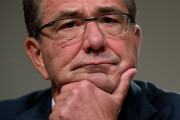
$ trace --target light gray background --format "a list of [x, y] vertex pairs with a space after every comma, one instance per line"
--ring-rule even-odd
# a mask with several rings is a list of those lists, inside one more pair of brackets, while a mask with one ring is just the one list
[[[155, 83], [160, 87], [167, 90], [180, 92], [180, 37], [180, 6], [179, 8], [180, 2], [179, 0], [137, 0], [137, 6], [139, 10], [138, 14], [137, 23], [142, 27], [143, 40], [141, 46], [139, 60], [138, 71], [138, 75], [134, 78]], [[24, 48], [24, 41], [27, 36], [23, 17], [22, 4], [22, 0], [1, 0], [0, 7], [0, 100], [4, 99], [15, 98], [23, 95], [35, 90], [46, 88], [50, 86], [50, 81], [43, 80], [39, 74], [32, 65], [30, 61], [26, 55]]]

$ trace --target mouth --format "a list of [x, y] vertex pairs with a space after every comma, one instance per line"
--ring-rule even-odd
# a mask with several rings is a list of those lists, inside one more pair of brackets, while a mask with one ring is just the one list
[[81, 63], [76, 65], [72, 70], [73, 71], [75, 71], [79, 69], [83, 69], [90, 73], [94, 73], [101, 72], [105, 73], [110, 67], [111, 66], [115, 66], [118, 64], [114, 62], [100, 62], [98, 63]]

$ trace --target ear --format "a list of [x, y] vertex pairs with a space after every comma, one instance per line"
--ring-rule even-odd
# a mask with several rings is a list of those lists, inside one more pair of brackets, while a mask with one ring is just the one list
[[40, 46], [41, 48], [41, 43], [40, 43], [35, 39], [30, 37], [28, 38], [27, 38], [25, 42], [25, 46], [26, 52], [28, 56], [29, 57], [33, 64], [40, 73], [44, 79], [48, 80], [49, 79], [50, 79], [46, 69], [43, 61]]
[[134, 28], [136, 40], [138, 49], [140, 48], [141, 40], [142, 36], [141, 35], [141, 29], [139, 25], [135, 25], [135, 28]]

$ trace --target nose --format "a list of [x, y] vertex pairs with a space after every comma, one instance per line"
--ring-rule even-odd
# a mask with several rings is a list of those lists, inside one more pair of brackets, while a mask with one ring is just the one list
[[106, 50], [107, 44], [105, 39], [104, 38], [104, 37], [101, 32], [97, 24], [95, 23], [97, 22], [92, 21], [91, 22], [87, 22], [87, 24], [85, 32], [83, 38], [84, 39], [83, 48], [86, 53], [93, 52], [102, 52]]

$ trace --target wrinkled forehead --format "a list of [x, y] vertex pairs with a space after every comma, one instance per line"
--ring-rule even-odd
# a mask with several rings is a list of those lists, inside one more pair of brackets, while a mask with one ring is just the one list
[[42, 4], [42, 8], [43, 12], [44, 13], [43, 18], [47, 18], [41, 22], [44, 22], [51, 21], [57, 18], [65, 16], [63, 15], [65, 14], [72, 14], [80, 16], [78, 17], [83, 17], [88, 18], [95, 17], [101, 14], [112, 13], [120, 13], [118, 12], [128, 13], [127, 7], [125, 5], [124, 0], [43, 0]]

